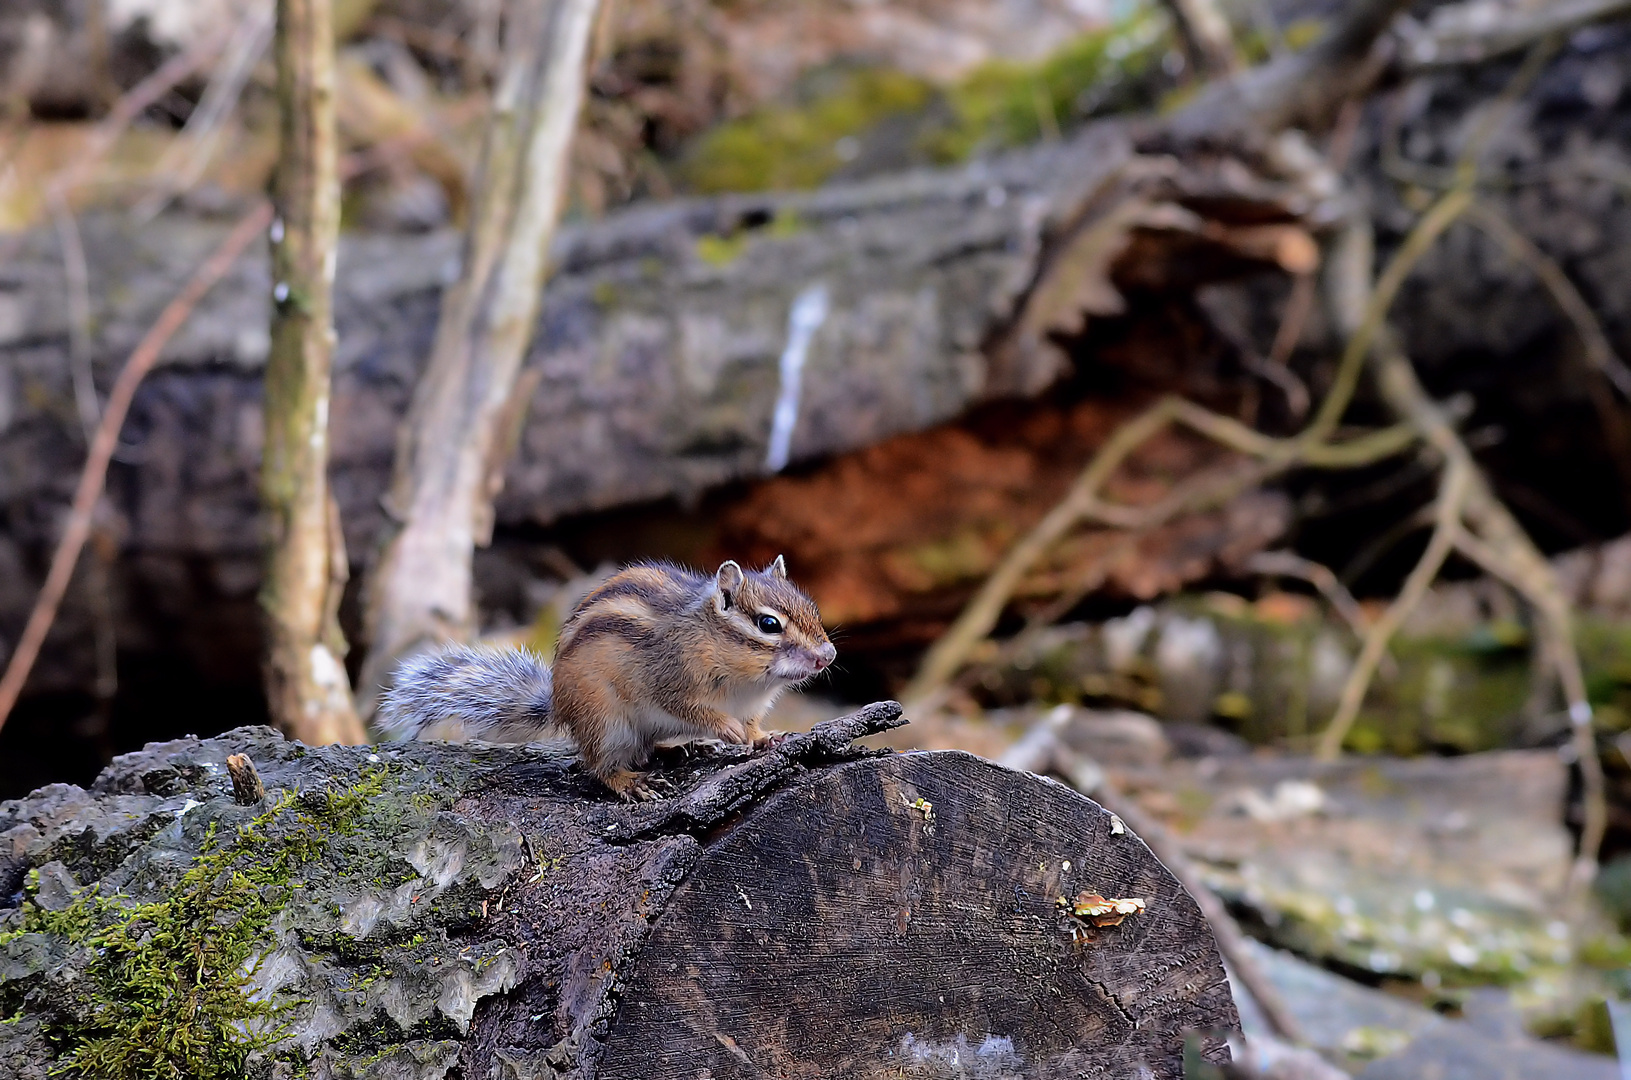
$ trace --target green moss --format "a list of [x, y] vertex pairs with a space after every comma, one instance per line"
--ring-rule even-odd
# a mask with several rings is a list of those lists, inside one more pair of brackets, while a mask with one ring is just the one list
[[710, 265], [720, 267], [728, 265], [736, 259], [746, 247], [748, 236], [744, 233], [738, 233], [732, 236], [721, 236], [714, 234], [709, 234], [698, 237], [695, 243], [696, 252], [699, 258]]
[[[1150, 11], [1109, 29], [1085, 35], [1037, 63], [994, 61], [982, 65], [957, 85], [938, 89], [922, 78], [886, 69], [829, 70], [806, 81], [808, 89], [802, 101], [763, 108], [704, 133], [679, 165], [679, 177], [692, 190], [703, 193], [811, 188], [826, 181], [860, 150], [860, 140], [887, 120], [908, 119], [902, 138], [912, 144], [909, 155], [921, 162], [953, 163], [981, 152], [1054, 137], [1094, 114], [1149, 104], [1141, 80], [1168, 45], [1168, 21], [1159, 11]], [[737, 250], [721, 246], [700, 253], [710, 261], [733, 258]]]
[[1118, 91], [1138, 80], [1168, 46], [1168, 22], [1163, 14], [1152, 10], [1114, 28], [1081, 37], [1036, 65], [994, 60], [982, 66], [946, 94], [953, 120], [924, 137], [924, 146], [937, 161], [959, 162], [982, 150], [1029, 143], [1044, 137], [1057, 137], [1063, 129], [1113, 104]]
[[771, 238], [782, 239], [792, 236], [806, 230], [809, 226], [797, 211], [789, 208], [781, 208], [774, 216], [766, 231]]
[[[1324, 34], [1326, 26], [1323, 20], [1306, 18], [1295, 20], [1281, 30], [1280, 36], [1284, 47], [1291, 52], [1298, 52], [1315, 42]], [[1272, 58], [1271, 38], [1260, 28], [1254, 28], [1239, 36], [1237, 43], [1237, 51], [1245, 65], [1252, 66], [1263, 63]]]
[[58, 1074], [97, 1078], [149, 1077], [230, 1080], [243, 1076], [248, 1054], [271, 1047], [287, 1034], [287, 1004], [251, 994], [271, 923], [300, 883], [295, 878], [337, 836], [352, 832], [384, 789], [385, 773], [376, 769], [345, 789], [329, 788], [300, 797], [289, 791], [222, 841], [215, 821], [207, 826], [198, 854], [174, 883], [153, 883], [151, 901], [85, 887], [63, 910], [49, 910], [37, 903], [38, 874], [32, 875], [19, 926], [0, 937], [0, 946], [33, 934], [67, 947], [70, 956], [86, 958], [86, 978], [62, 981], [37, 1003], [50, 1039], [60, 1048]]
[[885, 555], [885, 565], [892, 579], [898, 584], [915, 591], [928, 591], [978, 579], [989, 571], [1013, 537], [1012, 525], [999, 521], [986, 521], [972, 524], [950, 535]]
[[876, 69], [847, 72], [836, 79], [836, 87], [803, 105], [764, 108], [736, 121], [726, 123], [705, 134], [681, 167], [681, 175], [690, 188], [703, 193], [806, 188], [820, 184], [844, 164], [844, 138], [858, 136], [885, 118], [922, 109], [930, 100], [932, 89], [925, 81], [900, 72]]
[[695, 252], [700, 259], [712, 266], [723, 267], [732, 263], [745, 251], [754, 236], [764, 236], [773, 239], [784, 239], [802, 231], [808, 226], [795, 211], [783, 207], [765, 224], [741, 227], [724, 234], [705, 234], [695, 240]]

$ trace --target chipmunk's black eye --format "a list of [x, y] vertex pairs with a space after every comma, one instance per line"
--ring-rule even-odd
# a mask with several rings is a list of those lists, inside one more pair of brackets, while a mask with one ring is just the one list
[[757, 626], [760, 631], [767, 634], [780, 634], [783, 629], [781, 621], [774, 616], [762, 613], [757, 619]]

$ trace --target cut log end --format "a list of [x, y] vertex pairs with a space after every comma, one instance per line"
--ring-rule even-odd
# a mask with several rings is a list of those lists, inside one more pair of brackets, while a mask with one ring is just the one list
[[[670, 900], [631, 970], [606, 1042], [601, 1077], [1112, 1076], [1181, 1077], [1185, 1033], [1201, 1029], [1208, 1057], [1227, 1056], [1218, 1031], [1238, 1027], [1235, 1011], [1212, 936], [1194, 902], [1138, 839], [1115, 828], [1110, 814], [1074, 791], [955, 751], [863, 759], [774, 795], [712, 846]], [[1105, 914], [1083, 896], [1143, 901]]]

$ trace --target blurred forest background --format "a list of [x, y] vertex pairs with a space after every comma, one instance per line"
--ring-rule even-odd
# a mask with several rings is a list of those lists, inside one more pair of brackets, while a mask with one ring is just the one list
[[[1329, 1059], [1373, 1077], [1507, 1039], [1485, 1075], [1562, 1076], [1631, 1040], [1631, 4], [1612, 0], [332, 0], [334, 142], [297, 161], [282, 140], [271, 0], [10, 0], [0, 12], [0, 798], [52, 782], [86, 783], [114, 755], [151, 741], [275, 721], [296, 736], [359, 739], [390, 662], [432, 640], [473, 636], [547, 651], [575, 601], [621, 561], [786, 558], [839, 647], [834, 674], [784, 702], [772, 727], [804, 727], [848, 702], [902, 697], [914, 719], [895, 746], [963, 747], [1129, 801], [1172, 835], [1252, 938], [1295, 1011], [1341, 1001], [1339, 1019], [1300, 1016], [1301, 1035]], [[281, 704], [267, 540], [315, 529], [304, 695]], [[273, 383], [317, 426], [281, 429], [266, 408], [267, 365], [323, 346], [323, 213], [338, 213], [331, 390], [320, 383]], [[321, 444], [332, 501], [263, 475], [263, 448]], [[317, 248], [279, 203], [331, 153], [336, 206], [314, 196]], [[62, 567], [60, 611], [28, 625], [64, 534], [84, 551]], [[83, 487], [103, 410], [129, 408], [106, 442], [106, 491]]]

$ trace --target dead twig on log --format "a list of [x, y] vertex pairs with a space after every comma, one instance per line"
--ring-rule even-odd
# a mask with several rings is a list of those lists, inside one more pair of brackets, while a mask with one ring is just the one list
[[78, 557], [91, 531], [94, 511], [105, 485], [107, 469], [138, 385], [155, 364], [164, 346], [184, 323], [201, 298], [225, 275], [242, 253], [271, 220], [271, 204], [262, 202], [243, 217], [161, 314], [127, 360], [112, 389], [91, 443], [61, 540], [56, 549], [43, 587], [0, 681], [0, 726], [4, 725], [21, 692], [69, 584]]

